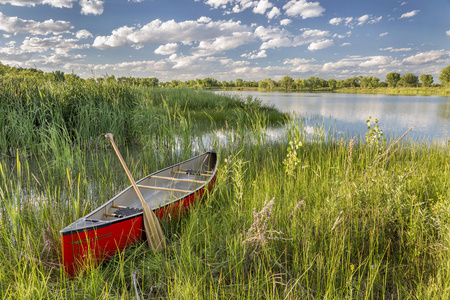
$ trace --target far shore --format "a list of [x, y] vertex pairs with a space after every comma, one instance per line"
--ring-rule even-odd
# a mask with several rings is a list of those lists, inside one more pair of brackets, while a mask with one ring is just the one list
[[376, 94], [399, 95], [421, 95], [430, 96], [434, 95], [439, 96], [450, 96], [450, 88], [436, 87], [407, 87], [391, 88], [387, 87], [369, 88], [362, 88], [358, 87], [350, 88], [338, 88], [332, 89], [328, 88], [312, 89], [263, 89], [255, 87], [232, 87], [230, 88], [215, 89], [213, 90], [226, 91], [251, 91], [274, 92], [302, 93], [345, 93], [354, 94], [358, 93], [363, 94]]

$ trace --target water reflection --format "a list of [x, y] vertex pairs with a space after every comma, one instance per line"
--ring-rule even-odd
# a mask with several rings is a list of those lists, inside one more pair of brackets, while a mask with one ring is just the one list
[[438, 96], [403, 96], [374, 94], [346, 94], [324, 93], [289, 93], [246, 91], [228, 92], [244, 97], [251, 96], [259, 98], [265, 103], [273, 105], [284, 112], [295, 113], [310, 120], [315, 116], [323, 119], [325, 127], [335, 126], [337, 131], [349, 136], [364, 135], [366, 131], [365, 121], [371, 116], [379, 120], [380, 129], [384, 131], [386, 135], [397, 138], [413, 126], [414, 130], [407, 136], [415, 139], [440, 142], [446, 144], [449, 137], [450, 125], [450, 98]]

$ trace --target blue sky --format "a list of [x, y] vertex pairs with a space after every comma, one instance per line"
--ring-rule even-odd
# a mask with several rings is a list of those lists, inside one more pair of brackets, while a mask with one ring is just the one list
[[143, 77], [157, 77], [160, 81], [185, 80], [210, 77], [220, 80], [260, 80], [266, 78], [278, 80], [287, 75], [295, 79], [312, 77], [343, 79], [355, 76], [376, 76], [383, 80], [388, 72], [432, 74], [436, 83], [442, 68], [450, 65], [450, 0], [423, 1], [367, 0], [174, 0], [0, 0], [0, 61], [11, 66], [34, 67], [47, 71], [59, 70], [69, 73], [73, 72], [85, 78], [109, 75]]

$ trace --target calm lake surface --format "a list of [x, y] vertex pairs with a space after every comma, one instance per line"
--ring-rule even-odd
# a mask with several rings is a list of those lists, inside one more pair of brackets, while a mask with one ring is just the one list
[[413, 126], [413, 130], [407, 136], [420, 141], [434, 142], [446, 144], [450, 136], [450, 97], [434, 96], [405, 96], [374, 94], [309, 93], [292, 93], [245, 91], [227, 91], [226, 93], [238, 95], [245, 98], [249, 96], [256, 97], [264, 103], [272, 105], [284, 112], [295, 113], [301, 117], [306, 118], [308, 126], [324, 124], [325, 129], [333, 128], [337, 133], [338, 137], [352, 137], [356, 135], [364, 135], [367, 131], [366, 120], [370, 117], [379, 120], [379, 127], [387, 138], [394, 138], [400, 136]]

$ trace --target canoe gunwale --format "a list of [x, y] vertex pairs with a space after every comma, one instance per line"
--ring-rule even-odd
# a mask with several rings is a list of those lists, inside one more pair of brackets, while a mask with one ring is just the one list
[[[132, 219], [141, 217], [144, 212], [140, 212], [131, 215], [110, 220], [105, 220], [89, 219], [89, 217], [108, 206], [123, 194], [134, 187], [131, 185], [121, 191], [112, 198], [85, 216], [76, 221], [90, 222], [92, 224], [87, 224], [83, 227], [74, 229], [70, 227], [73, 223], [60, 231], [61, 236], [71, 235], [95, 230]], [[217, 170], [217, 157], [214, 169], [211, 172], [210, 177], [200, 186], [196, 189], [182, 195], [182, 196], [155, 208], [151, 209], [156, 212], [164, 209], [198, 193], [207, 188], [209, 184], [215, 181]], [[204, 155], [216, 154], [215, 150], [213, 149], [184, 161], [159, 170], [142, 178], [136, 182], [137, 184], [157, 174], [167, 170], [172, 169], [187, 162], [197, 159]]]

